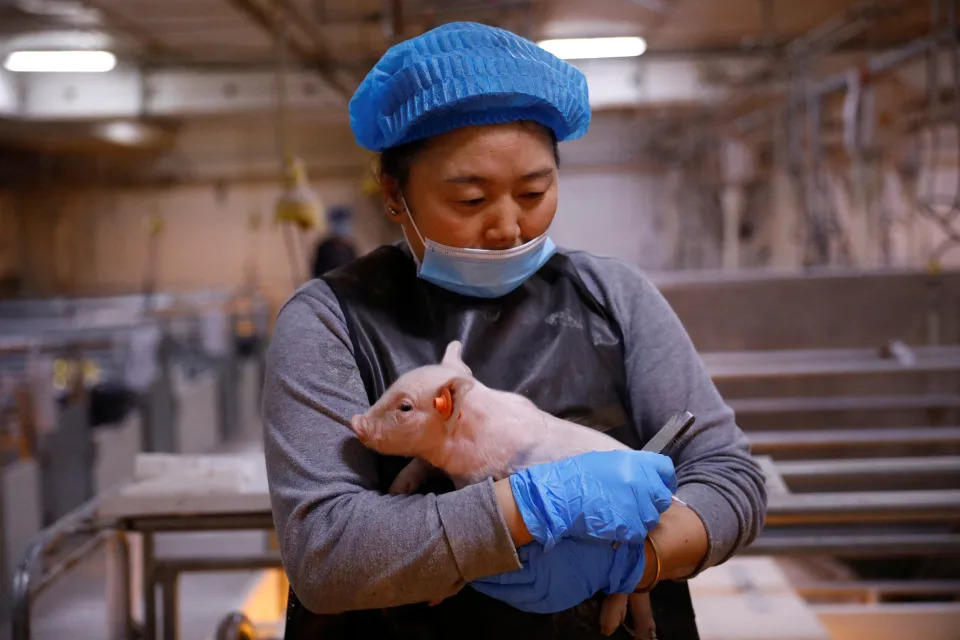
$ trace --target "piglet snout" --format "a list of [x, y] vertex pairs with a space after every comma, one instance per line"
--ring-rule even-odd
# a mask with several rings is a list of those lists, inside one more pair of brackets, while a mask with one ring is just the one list
[[366, 442], [369, 436], [369, 429], [366, 417], [362, 414], [357, 414], [352, 417], [351, 422], [351, 427], [362, 442]]

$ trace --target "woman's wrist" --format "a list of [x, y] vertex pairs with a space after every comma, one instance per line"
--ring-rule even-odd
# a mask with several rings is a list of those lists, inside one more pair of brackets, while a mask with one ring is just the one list
[[[643, 574], [636, 590], [642, 591], [648, 589], [657, 578], [657, 561], [660, 565], [659, 580], [683, 579], [693, 574], [700, 566], [708, 551], [708, 542], [706, 530], [698, 515], [691, 508], [675, 503], [661, 515], [658, 526], [649, 533], [645, 542], [645, 565]], [[656, 546], [655, 551], [651, 542], [651, 537]]]
[[532, 542], [533, 538], [526, 526], [515, 500], [508, 477], [494, 482], [495, 495], [514, 545], [518, 548]]

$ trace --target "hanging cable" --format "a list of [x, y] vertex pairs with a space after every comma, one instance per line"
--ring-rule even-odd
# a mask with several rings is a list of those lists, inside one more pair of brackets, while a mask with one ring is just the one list
[[277, 124], [276, 134], [283, 188], [275, 209], [275, 219], [283, 228], [284, 241], [290, 265], [292, 282], [295, 290], [306, 279], [301, 270], [306, 264], [307, 251], [302, 231], [318, 228], [320, 221], [320, 204], [318, 198], [311, 191], [307, 182], [306, 169], [302, 160], [293, 156], [290, 145], [286, 83], [286, 31], [290, 18], [286, 4], [278, 8], [276, 48]]
[[[286, 130], [286, 95], [285, 72], [286, 31], [288, 15], [284, 9], [280, 9], [276, 22], [275, 55], [275, 74], [277, 98], [276, 100], [277, 118], [275, 131], [277, 148], [279, 153], [279, 168], [282, 176], [286, 170], [289, 163], [289, 151]], [[281, 231], [283, 236], [290, 269], [290, 273], [294, 290], [298, 289], [300, 282], [294, 244], [291, 240], [290, 233], [294, 231], [289, 225], [281, 224]]]

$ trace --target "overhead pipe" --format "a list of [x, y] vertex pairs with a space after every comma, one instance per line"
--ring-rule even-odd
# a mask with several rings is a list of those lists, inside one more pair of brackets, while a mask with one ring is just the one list
[[[922, 37], [899, 47], [876, 55], [866, 61], [858, 68], [869, 76], [876, 76], [887, 72], [933, 50], [942, 41], [949, 41], [960, 34], [944, 32], [939, 34]], [[810, 93], [818, 99], [845, 90], [851, 82], [850, 69], [829, 76], [810, 85]], [[771, 116], [765, 114], [766, 108], [745, 114], [734, 120], [733, 127], [740, 133], [744, 133], [768, 121]], [[786, 105], [781, 106], [780, 110], [797, 105], [809, 97], [795, 94], [787, 98]]]
[[396, 43], [403, 34], [403, 25], [402, 0], [382, 0], [382, 16], [381, 23], [384, 37], [388, 44], [392, 45]]
[[[287, 45], [293, 53], [306, 67], [318, 72], [328, 85], [341, 97], [346, 101], [353, 92], [344, 85], [328, 66], [317, 58], [317, 52], [305, 46], [298, 40], [290, 39]], [[271, 3], [272, 10], [267, 9], [255, 0], [229, 0], [236, 8], [245, 14], [265, 31], [266, 35], [272, 40], [278, 30], [278, 6]]]
[[[862, 71], [870, 76], [874, 76], [884, 73], [904, 64], [909, 61], [934, 49], [941, 40], [948, 41], [958, 35], [945, 33], [924, 37], [892, 50], [877, 55], [869, 59], [860, 67]], [[812, 90], [819, 97], [846, 90], [851, 82], [850, 71], [836, 73], [812, 85]]]

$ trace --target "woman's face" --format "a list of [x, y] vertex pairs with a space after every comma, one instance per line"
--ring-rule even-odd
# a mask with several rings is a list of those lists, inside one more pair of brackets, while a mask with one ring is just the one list
[[401, 224], [418, 258], [423, 258], [423, 247], [409, 219], [410, 214], [424, 238], [455, 247], [499, 250], [512, 248], [542, 235], [549, 227], [556, 212], [558, 174], [551, 137], [545, 128], [535, 124], [516, 122], [504, 124], [464, 127], [434, 138], [412, 161], [407, 182], [401, 192], [410, 212], [404, 212], [396, 180], [385, 180], [382, 186], [387, 207], [401, 212], [389, 218]]

